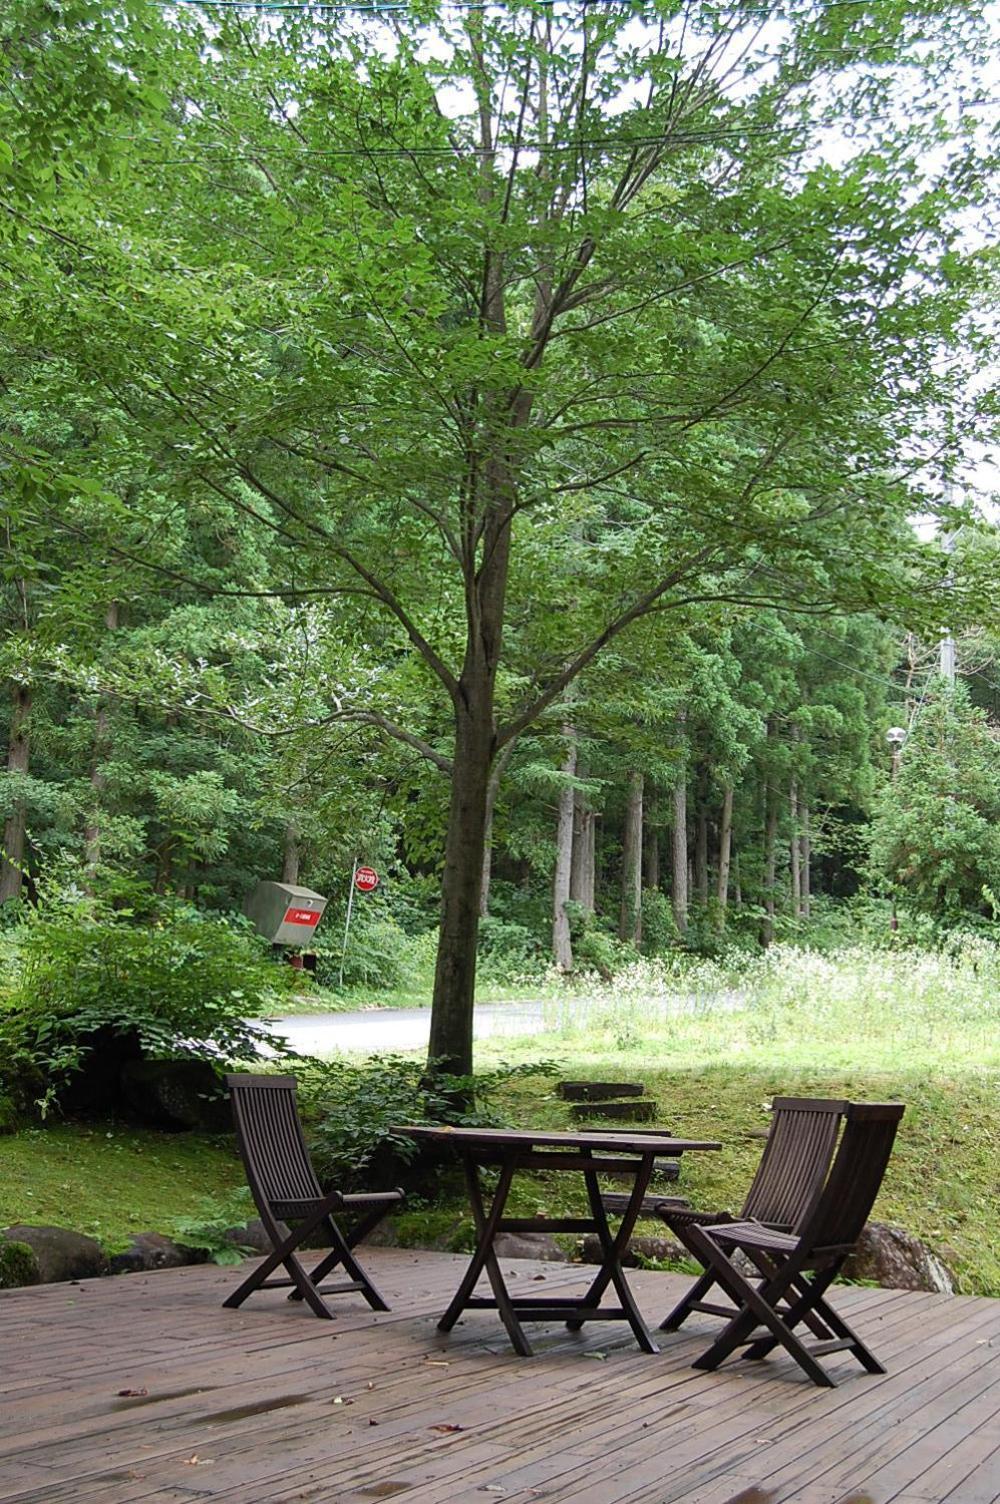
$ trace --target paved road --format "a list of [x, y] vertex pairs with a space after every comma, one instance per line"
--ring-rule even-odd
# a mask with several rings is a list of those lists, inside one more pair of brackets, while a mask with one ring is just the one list
[[[409, 1008], [292, 1015], [261, 1025], [268, 1033], [284, 1037], [295, 1051], [305, 1054], [326, 1055], [336, 1051], [386, 1053], [424, 1049], [428, 1044], [430, 1008]], [[538, 1000], [503, 1004], [481, 1004], [476, 1007], [474, 1017], [474, 1038], [479, 1039], [500, 1036], [512, 1037], [538, 1033], [544, 1027], [543, 1006]]]

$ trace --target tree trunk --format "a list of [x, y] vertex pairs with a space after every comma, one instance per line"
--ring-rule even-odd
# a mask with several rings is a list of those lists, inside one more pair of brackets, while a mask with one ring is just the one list
[[703, 904], [707, 903], [709, 887], [708, 870], [708, 825], [707, 810], [703, 797], [699, 796], [696, 820], [695, 861], [695, 889], [698, 900]]
[[764, 838], [764, 893], [765, 915], [762, 923], [761, 942], [766, 949], [773, 941], [774, 937], [776, 858], [776, 849], [779, 813], [777, 796], [768, 788], [766, 794], [766, 808]]
[[679, 934], [683, 936], [686, 932], [688, 920], [688, 861], [687, 838], [687, 794], [686, 771], [681, 769], [674, 787], [674, 812], [672, 836], [672, 890], [671, 897], [674, 920]]
[[511, 740], [505, 746], [494, 762], [487, 791], [486, 825], [484, 835], [484, 846], [482, 880], [480, 896], [480, 917], [486, 917], [489, 912], [489, 906], [492, 864], [494, 816], [495, 808], [503, 773], [506, 768], [515, 745], [515, 740]]
[[284, 826], [282, 854], [282, 882], [296, 886], [299, 881], [301, 852], [298, 828], [294, 820], [289, 819]]
[[738, 850], [733, 856], [732, 870], [733, 877], [734, 902], [737, 909], [741, 908], [743, 903], [740, 870], [740, 861]]
[[719, 861], [717, 895], [723, 924], [728, 902], [732, 836], [733, 790], [732, 785], [726, 785], [721, 816], [719, 839]]
[[619, 937], [637, 944], [641, 941], [641, 891], [644, 776], [634, 771], [630, 774], [623, 836], [621, 893]]
[[485, 844], [488, 788], [494, 749], [492, 685], [467, 681], [456, 709], [455, 749], [443, 877], [441, 921], [430, 1026], [428, 1060], [435, 1069], [467, 1077], [472, 1071], [472, 1034], [479, 913]]
[[[593, 913], [595, 894], [595, 814], [587, 795], [577, 789], [574, 800], [574, 821], [570, 881], [570, 899], [581, 906], [586, 913]], [[578, 759], [577, 768], [577, 777], [584, 777], [587, 771]]]
[[[103, 799], [107, 781], [105, 767], [109, 746], [110, 714], [110, 698], [101, 694], [95, 710], [93, 743], [90, 775], [91, 805], [84, 831], [83, 841], [85, 869], [88, 881], [95, 876], [101, 860]], [[119, 607], [117, 602], [113, 602], [106, 608], [105, 625], [109, 633], [117, 629], [119, 621]]]
[[801, 913], [804, 918], [810, 918], [811, 910], [811, 845], [810, 812], [807, 804], [803, 804], [801, 814]]
[[574, 828], [571, 857], [570, 892], [571, 900], [580, 904], [588, 912], [592, 912], [593, 886], [592, 865], [588, 870], [588, 856], [592, 864], [593, 846], [591, 835], [593, 824], [593, 812], [587, 805], [583, 796], [577, 790], [574, 802]]
[[575, 791], [571, 781], [576, 773], [576, 744], [573, 726], [565, 725], [562, 732], [566, 740], [566, 753], [561, 770], [567, 780], [560, 792], [556, 840], [556, 856], [553, 883], [553, 909], [552, 954], [556, 966], [563, 971], [572, 971], [573, 961], [569, 920], [565, 905], [570, 898], [574, 824]]
[[789, 808], [791, 826], [790, 851], [790, 885], [791, 911], [797, 918], [801, 911], [801, 876], [798, 801], [798, 780], [794, 777], [790, 781]]
[[658, 889], [660, 884], [660, 872], [659, 833], [649, 814], [647, 806], [643, 844], [643, 860], [644, 886], [648, 889]]
[[[17, 799], [4, 825], [0, 861], [0, 905], [18, 898], [21, 890], [26, 841], [26, 811], [24, 799]], [[30, 715], [32, 703], [32, 692], [29, 686], [17, 683], [12, 686], [12, 704], [10, 738], [7, 761], [7, 773], [23, 775], [28, 772], [30, 755]]]

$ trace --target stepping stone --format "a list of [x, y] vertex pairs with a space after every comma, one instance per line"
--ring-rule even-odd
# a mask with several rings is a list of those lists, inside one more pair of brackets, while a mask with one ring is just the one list
[[591, 1101], [575, 1102], [570, 1108], [571, 1115], [577, 1119], [603, 1118], [635, 1122], [652, 1122], [657, 1118], [659, 1110], [657, 1102], [646, 1098], [620, 1101]]
[[557, 1084], [557, 1094], [564, 1100], [572, 1102], [592, 1102], [627, 1097], [643, 1097], [645, 1090], [643, 1083], [616, 1082], [565, 1081]]

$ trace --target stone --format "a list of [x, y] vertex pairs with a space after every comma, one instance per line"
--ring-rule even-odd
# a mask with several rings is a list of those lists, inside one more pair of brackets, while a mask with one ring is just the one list
[[123, 1065], [120, 1076], [122, 1095], [129, 1107], [144, 1121], [170, 1129], [201, 1129], [211, 1131], [226, 1131], [231, 1125], [230, 1110], [217, 1071], [207, 1060], [130, 1060]]
[[[662, 1262], [690, 1261], [690, 1255], [682, 1245], [670, 1239], [653, 1235], [639, 1235], [631, 1237], [621, 1263], [627, 1267], [637, 1267], [640, 1259]], [[579, 1243], [579, 1257], [583, 1263], [598, 1264], [603, 1262], [603, 1255], [597, 1234], [587, 1234]]]
[[254, 1253], [264, 1255], [272, 1252], [272, 1244], [260, 1218], [250, 1219], [247, 1224], [227, 1229], [224, 1234], [225, 1240], [235, 1246], [244, 1249], [251, 1249]]
[[843, 1274], [847, 1279], [872, 1281], [885, 1288], [925, 1291], [948, 1294], [954, 1293], [954, 1281], [951, 1271], [937, 1254], [913, 1234], [903, 1229], [872, 1221], [864, 1229], [856, 1250], [844, 1265]]
[[632, 1082], [564, 1081], [556, 1084], [556, 1093], [565, 1101], [598, 1101], [630, 1096], [639, 1097], [644, 1095], [645, 1088], [642, 1083]]
[[94, 1239], [69, 1229], [47, 1226], [16, 1225], [6, 1229], [3, 1236], [9, 1241], [28, 1245], [34, 1254], [38, 1269], [38, 1283], [47, 1283], [96, 1277], [108, 1273], [108, 1259], [101, 1247]]
[[398, 1229], [393, 1218], [389, 1215], [377, 1224], [365, 1241], [368, 1246], [397, 1248], [401, 1246]]
[[112, 1274], [144, 1272], [160, 1269], [180, 1267], [192, 1262], [183, 1250], [166, 1235], [155, 1232], [145, 1232], [133, 1236], [127, 1249], [111, 1257], [109, 1270]]
[[0, 1289], [18, 1288], [39, 1283], [39, 1269], [37, 1260], [33, 1250], [29, 1245], [16, 1241], [9, 1241], [0, 1239]]
[[569, 1110], [572, 1117], [578, 1120], [603, 1119], [613, 1119], [631, 1122], [653, 1122], [659, 1115], [659, 1108], [656, 1102], [648, 1098], [633, 1098], [620, 1101], [606, 1101], [576, 1102], [571, 1105]]
[[550, 1262], [567, 1262], [569, 1256], [551, 1235], [543, 1233], [519, 1233], [500, 1232], [495, 1239], [494, 1248], [497, 1258], [510, 1260], [527, 1259]]

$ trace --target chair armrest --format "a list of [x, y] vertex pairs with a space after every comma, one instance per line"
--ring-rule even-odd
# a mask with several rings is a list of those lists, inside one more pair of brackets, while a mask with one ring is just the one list
[[405, 1194], [401, 1189], [397, 1188], [390, 1191], [375, 1193], [354, 1193], [341, 1195], [340, 1201], [343, 1207], [362, 1206], [396, 1203], [404, 1198]]

